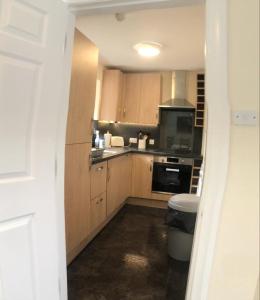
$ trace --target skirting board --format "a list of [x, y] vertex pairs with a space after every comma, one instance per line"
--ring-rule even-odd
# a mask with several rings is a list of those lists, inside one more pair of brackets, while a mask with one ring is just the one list
[[129, 197], [126, 202], [128, 204], [142, 206], [158, 208], [166, 209], [167, 207], [167, 202], [165, 201], [154, 200], [150, 199], [136, 198]]

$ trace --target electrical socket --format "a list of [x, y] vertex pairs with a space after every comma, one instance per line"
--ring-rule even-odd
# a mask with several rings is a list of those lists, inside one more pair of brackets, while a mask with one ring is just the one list
[[149, 145], [154, 145], [155, 144], [155, 140], [153, 139], [149, 139]]
[[133, 144], [137, 144], [137, 138], [131, 138], [130, 136], [129, 141], [129, 143]]

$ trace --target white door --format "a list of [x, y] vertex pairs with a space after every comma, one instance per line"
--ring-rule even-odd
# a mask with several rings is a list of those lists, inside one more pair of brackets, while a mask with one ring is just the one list
[[59, 108], [61, 93], [64, 44], [67, 19], [66, 10], [61, 0], [0, 0], [0, 300], [53, 300], [60, 299], [59, 292], [59, 278], [56, 205], [55, 192], [55, 163], [57, 131], [59, 120]]

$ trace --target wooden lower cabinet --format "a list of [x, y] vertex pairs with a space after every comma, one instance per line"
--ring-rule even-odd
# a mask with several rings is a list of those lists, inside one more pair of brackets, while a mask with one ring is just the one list
[[145, 198], [149, 199], [152, 198], [152, 191], [151, 193], [152, 185], [152, 180], [153, 160], [153, 156], [151, 155], [139, 154], [133, 154], [132, 159], [132, 191], [131, 196], [134, 197], [141, 198]]
[[88, 236], [90, 232], [90, 165], [89, 156], [91, 149], [91, 143], [80, 144], [66, 145], [65, 152], [65, 210], [66, 232], [66, 244], [68, 257], [71, 257], [76, 249]]
[[109, 215], [115, 211], [130, 195], [131, 191], [131, 179], [132, 163], [132, 159], [131, 155], [125, 155], [110, 160], [108, 161], [107, 194], [107, 214]]
[[95, 231], [106, 219], [107, 214], [106, 211], [106, 192], [103, 192], [103, 193], [96, 197], [92, 199], [91, 198], [90, 213], [90, 228], [91, 232]]
[[94, 164], [91, 168], [91, 199], [95, 198], [102, 193], [106, 191], [107, 177], [107, 161], [96, 164]]

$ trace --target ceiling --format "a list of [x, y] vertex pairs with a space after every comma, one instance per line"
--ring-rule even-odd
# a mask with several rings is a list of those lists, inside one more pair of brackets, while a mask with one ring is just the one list
[[[100, 51], [101, 62], [107, 66], [117, 67], [128, 70], [191, 70], [204, 68], [204, 48], [205, 10], [204, 5], [195, 5], [193, 6], [178, 7], [163, 9], [156, 9], [137, 11], [126, 13], [123, 21], [117, 21], [114, 14], [108, 14], [92, 16], [80, 16], [77, 20], [77, 28], [97, 45]], [[150, 58], [143, 58], [139, 56], [133, 48], [133, 45], [142, 41], [153, 41], [161, 43], [163, 46], [161, 53], [158, 57]]]

